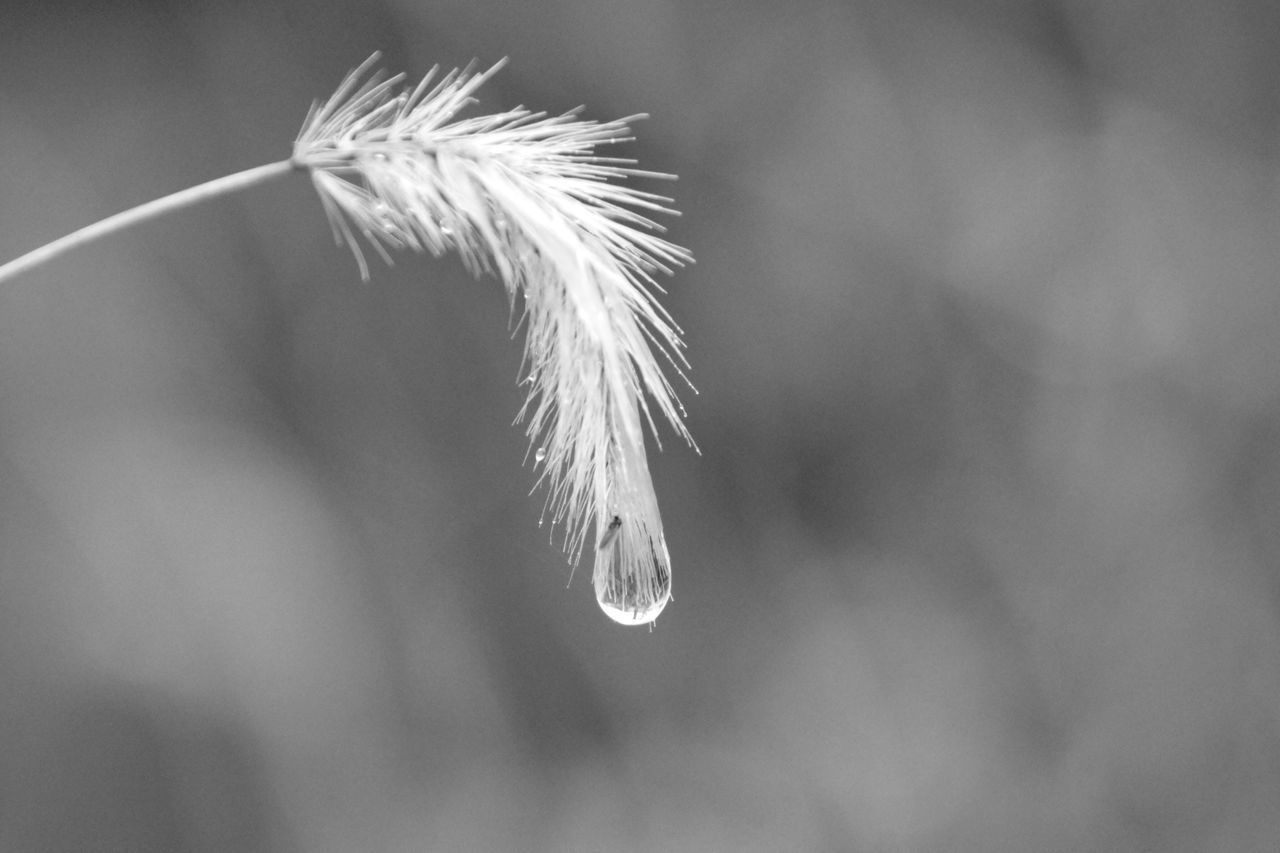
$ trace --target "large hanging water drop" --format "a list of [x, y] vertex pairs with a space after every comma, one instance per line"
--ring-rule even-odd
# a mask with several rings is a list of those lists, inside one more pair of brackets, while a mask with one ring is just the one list
[[671, 577], [665, 544], [633, 530], [623, 530], [624, 520], [615, 514], [602, 535], [597, 549], [593, 580], [598, 604], [603, 612], [613, 621], [626, 625], [641, 625], [653, 622], [671, 599]]

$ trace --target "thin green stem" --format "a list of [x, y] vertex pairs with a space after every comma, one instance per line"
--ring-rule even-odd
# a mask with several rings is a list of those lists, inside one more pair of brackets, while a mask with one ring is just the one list
[[290, 159], [253, 168], [216, 179], [143, 204], [101, 220], [55, 240], [0, 266], [0, 283], [16, 277], [68, 251], [146, 220], [281, 176], [297, 168]]

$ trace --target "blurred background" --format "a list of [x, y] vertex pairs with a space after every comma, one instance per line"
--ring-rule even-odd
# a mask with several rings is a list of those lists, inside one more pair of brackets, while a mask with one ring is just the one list
[[520, 350], [500, 284], [469, 278], [456, 260], [403, 255], [365, 286], [300, 175], [182, 212], [59, 259], [0, 292], [0, 849], [7, 851], [1045, 851], [1274, 851], [1280, 847], [1280, 125], [1280, 7], [1263, 0], [681, 2], [677, 0], [341, 0], [266, 3], [8, 3], [0, 15], [0, 259], [8, 259], [100, 217], [213, 177], [286, 157], [309, 104], [377, 48], [392, 71], [512, 60], [483, 92], [485, 108], [572, 109], [601, 120], [648, 111], [628, 152], [646, 168], [679, 173], [669, 235], [699, 259], [671, 280], [666, 303], [686, 331], [698, 395], [684, 394], [701, 456], [667, 434], [652, 464], [673, 561], [675, 599], [652, 632], [613, 625], [595, 608], [587, 566], [575, 576], [542, 527], [518, 411]]

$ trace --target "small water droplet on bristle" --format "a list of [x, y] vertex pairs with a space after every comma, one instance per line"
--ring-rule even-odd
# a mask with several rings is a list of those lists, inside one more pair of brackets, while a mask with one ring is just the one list
[[541, 447], [536, 450], [534, 457], [537, 464], [543, 462], [546, 457], [546, 449]]
[[385, 229], [391, 230], [395, 228], [396, 224], [391, 207], [385, 202], [378, 200], [373, 203], [372, 210], [380, 226]]

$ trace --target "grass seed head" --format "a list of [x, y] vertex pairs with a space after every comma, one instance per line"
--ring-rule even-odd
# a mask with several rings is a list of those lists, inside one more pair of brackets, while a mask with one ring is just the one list
[[362, 244], [390, 262], [392, 250], [456, 252], [473, 274], [488, 273], [502, 280], [514, 305], [522, 305], [526, 336], [524, 372], [531, 390], [520, 414], [541, 466], [538, 482], [548, 489], [544, 513], [564, 529], [564, 548], [576, 564], [593, 523], [597, 541], [612, 533], [606, 548], [597, 549], [594, 579], [600, 605], [615, 620], [640, 625], [655, 618], [671, 595], [669, 559], [645, 458], [642, 418], [654, 429], [655, 413], [692, 445], [679, 402], [662, 364], [684, 377], [681, 332], [656, 297], [662, 290], [653, 279], [693, 260], [688, 251], [665, 240], [653, 214], [672, 214], [669, 199], [618, 182], [634, 177], [667, 178], [672, 176], [638, 170], [632, 160], [599, 155], [597, 147], [631, 139], [630, 118], [601, 123], [580, 118], [576, 111], [553, 116], [521, 108], [468, 118], [460, 117], [480, 85], [502, 67], [502, 61], [480, 74], [470, 67], [441, 75], [436, 68], [413, 88], [376, 70], [376, 55], [349, 74], [331, 98], [313, 107], [294, 145], [293, 163], [309, 170], [337, 240], [351, 248], [363, 278], [369, 274]]

